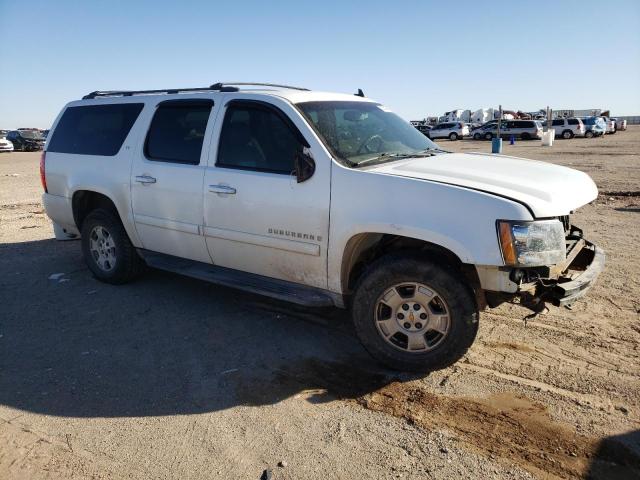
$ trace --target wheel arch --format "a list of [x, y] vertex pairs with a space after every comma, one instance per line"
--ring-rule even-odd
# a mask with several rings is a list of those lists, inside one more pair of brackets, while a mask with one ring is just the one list
[[118, 208], [116, 202], [105, 192], [100, 191], [100, 189], [88, 188], [81, 188], [74, 191], [71, 198], [73, 218], [78, 231], [82, 231], [82, 223], [90, 212], [98, 208], [107, 210], [112, 212], [117, 216], [124, 227], [126, 232], [134, 246], [139, 246], [140, 244], [135, 230], [126, 219], [129, 217], [122, 211], [122, 207]]
[[480, 283], [476, 268], [471, 264], [463, 262], [462, 258], [450, 249], [437, 243], [417, 238], [387, 233], [373, 232], [363, 232], [352, 236], [346, 243], [343, 251], [340, 275], [342, 290], [346, 295], [350, 295], [358, 281], [366, 270], [368, 265], [385, 255], [394, 252], [404, 251], [409, 252], [421, 252], [427, 254], [433, 261], [458, 271], [465, 279], [476, 295], [479, 305], [484, 304], [480, 297]]

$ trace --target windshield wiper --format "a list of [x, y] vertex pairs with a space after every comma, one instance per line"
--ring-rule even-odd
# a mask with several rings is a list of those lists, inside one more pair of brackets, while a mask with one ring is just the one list
[[428, 149], [423, 151], [411, 153], [383, 153], [378, 156], [358, 162], [354, 165], [355, 169], [364, 165], [371, 165], [388, 161], [409, 158], [422, 158], [434, 156], [437, 154], [434, 150], [437, 149]]

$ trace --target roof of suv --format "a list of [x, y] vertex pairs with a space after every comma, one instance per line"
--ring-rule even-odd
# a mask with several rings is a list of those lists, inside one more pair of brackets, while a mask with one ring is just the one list
[[316, 101], [358, 101], [371, 102], [372, 100], [358, 94], [348, 94], [329, 92], [313, 91], [303, 88], [283, 85], [239, 82], [241, 83], [218, 83], [204, 88], [191, 88], [130, 91], [96, 91], [84, 96], [82, 100], [130, 98], [134, 96], [146, 98], [153, 97], [175, 98], [180, 95], [187, 94], [200, 94], [205, 95], [213, 93], [226, 93], [230, 92], [237, 93], [256, 94], [281, 97], [293, 103]]

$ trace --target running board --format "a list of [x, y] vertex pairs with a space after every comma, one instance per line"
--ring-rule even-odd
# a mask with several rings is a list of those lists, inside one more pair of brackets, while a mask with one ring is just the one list
[[344, 307], [343, 297], [325, 290], [295, 283], [200, 262], [142, 249], [138, 249], [148, 266], [221, 285], [238, 289], [310, 307], [322, 307], [333, 306]]

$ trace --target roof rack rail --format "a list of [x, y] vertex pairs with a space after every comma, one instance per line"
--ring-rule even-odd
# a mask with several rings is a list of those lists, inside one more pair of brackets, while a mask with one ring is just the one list
[[283, 88], [304, 91], [309, 91], [309, 89], [300, 87], [268, 83], [248, 82], [219, 82], [208, 87], [190, 88], [165, 89], [149, 90], [123, 91], [94, 91], [82, 97], [83, 100], [101, 97], [125, 96], [129, 96], [151, 94], [175, 94], [183, 92], [200, 92], [211, 91], [232, 92], [239, 91], [238, 86], [262, 86]]
[[285, 85], [269, 83], [249, 82], [219, 82], [214, 84], [209, 87], [211, 90], [215, 90], [231, 92], [240, 90], [236, 86], [262, 86], [283, 88], [304, 91], [309, 91], [309, 89], [307, 88]]
[[99, 97], [122, 96], [128, 96], [150, 94], [174, 94], [182, 92], [200, 92], [204, 91], [219, 90], [211, 87], [201, 87], [199, 88], [188, 88], [166, 89], [149, 90], [127, 91], [94, 91], [82, 97], [82, 99], [93, 99]]

